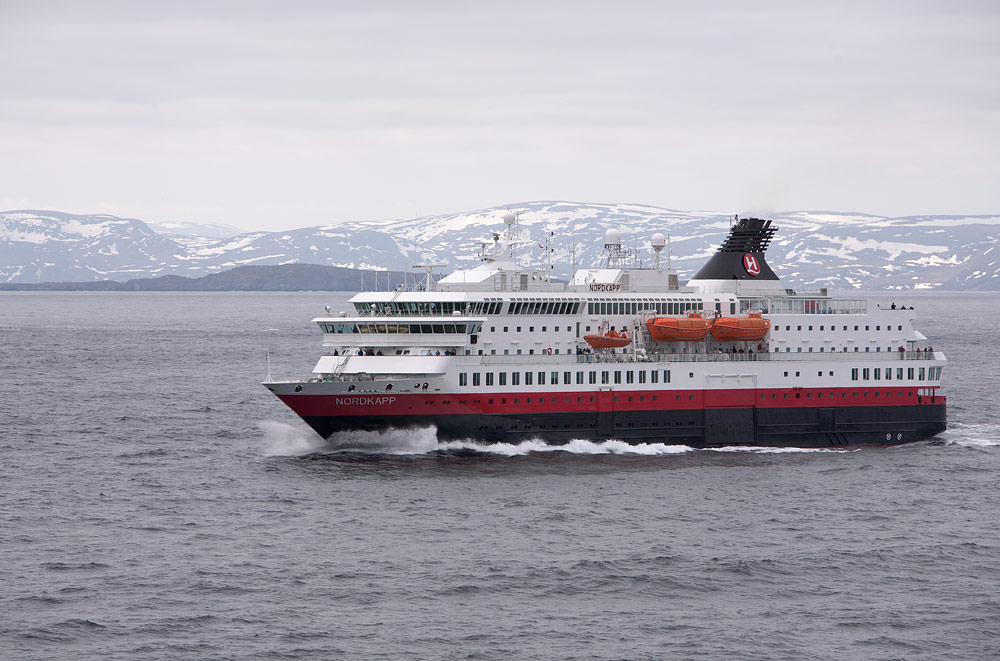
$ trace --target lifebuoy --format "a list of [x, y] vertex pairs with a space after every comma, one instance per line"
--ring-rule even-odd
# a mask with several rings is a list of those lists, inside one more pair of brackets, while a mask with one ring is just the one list
[[553, 351], [551, 347], [550, 347], [548, 348], [547, 349], [547, 353], [548, 355], [552, 355]]

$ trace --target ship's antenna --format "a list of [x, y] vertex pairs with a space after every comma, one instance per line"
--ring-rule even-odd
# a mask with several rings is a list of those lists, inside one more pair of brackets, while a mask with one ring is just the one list
[[431, 291], [432, 273], [433, 269], [438, 267], [442, 268], [448, 265], [446, 264], [418, 264], [413, 266], [413, 268], [424, 268], [426, 272], [425, 291]]
[[266, 354], [267, 373], [266, 382], [272, 382], [270, 352], [269, 354], [269, 350]]
[[576, 269], [575, 250], [575, 237], [571, 237], [571, 277], [575, 273]]
[[671, 250], [670, 235], [668, 232], [667, 237], [667, 247], [668, 251], [667, 268], [669, 271], [671, 268], [671, 257], [672, 255]]

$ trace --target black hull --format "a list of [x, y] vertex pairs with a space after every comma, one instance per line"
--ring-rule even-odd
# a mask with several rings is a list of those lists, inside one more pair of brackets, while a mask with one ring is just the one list
[[425, 428], [435, 426], [440, 441], [467, 440], [483, 443], [516, 443], [530, 439], [540, 439], [553, 444], [566, 443], [574, 439], [604, 440], [615, 439], [632, 444], [661, 443], [701, 448], [741, 445], [745, 446], [822, 448], [895, 445], [928, 439], [946, 430], [946, 406], [942, 404], [922, 404], [913, 406], [793, 408], [723, 408], [659, 411], [637, 411], [469, 415], [427, 415], [368, 417], [304, 416], [304, 420], [325, 439], [340, 432]]

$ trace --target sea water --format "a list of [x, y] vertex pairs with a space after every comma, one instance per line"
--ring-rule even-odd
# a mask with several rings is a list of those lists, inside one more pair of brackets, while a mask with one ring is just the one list
[[748, 449], [696, 450], [681, 446], [578, 440], [559, 448], [532, 441], [483, 447], [469, 442], [438, 443], [433, 429], [404, 433], [342, 435], [324, 443], [261, 385], [269, 367], [275, 376], [306, 376], [320, 353], [321, 336], [310, 318], [346, 308], [346, 295], [317, 293], [0, 293], [0, 659], [450, 659], [992, 659], [1000, 648], [1000, 423], [997, 331], [1000, 324], [1000, 295], [885, 295], [876, 300], [916, 306], [927, 342], [948, 356], [949, 431], [934, 441], [892, 448], [847, 451]]

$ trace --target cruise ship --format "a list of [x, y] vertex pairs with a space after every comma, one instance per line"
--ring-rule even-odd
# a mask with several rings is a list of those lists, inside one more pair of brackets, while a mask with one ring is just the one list
[[394, 291], [357, 293], [350, 300], [351, 309], [315, 318], [324, 349], [309, 379], [269, 379], [263, 384], [325, 439], [342, 432], [435, 428], [438, 439], [496, 443], [540, 439], [557, 445], [575, 439], [674, 444], [695, 447], [750, 446], [823, 448], [891, 445], [928, 439], [946, 429], [946, 398], [939, 390], [946, 359], [914, 326], [917, 310], [887, 302], [829, 296], [826, 290], [804, 294], [785, 287], [766, 261], [766, 250], [777, 229], [768, 219], [736, 218], [719, 248], [684, 286], [675, 270], [660, 262], [666, 237], [653, 234], [646, 260], [622, 244], [620, 231], [607, 230], [600, 263], [576, 270], [568, 283], [553, 280], [550, 267], [542, 270], [519, 266], [518, 249], [524, 245], [516, 214], [503, 215], [504, 228], [481, 246], [479, 264], [435, 280], [431, 264], [419, 284]]

